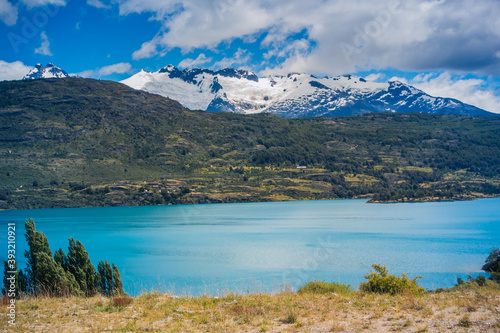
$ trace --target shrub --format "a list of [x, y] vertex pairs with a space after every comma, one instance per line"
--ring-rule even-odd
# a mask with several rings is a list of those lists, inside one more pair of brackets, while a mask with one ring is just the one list
[[418, 285], [417, 280], [422, 277], [418, 276], [413, 279], [409, 279], [406, 274], [402, 274], [400, 278], [394, 275], [389, 275], [386, 267], [381, 265], [373, 264], [372, 266], [375, 271], [365, 276], [368, 282], [362, 282], [360, 285], [360, 290], [366, 292], [380, 293], [394, 295], [400, 294], [404, 292], [408, 292], [414, 294], [420, 294], [426, 290]]
[[487, 283], [487, 281], [485, 277], [483, 276], [478, 276], [476, 279], [476, 283], [480, 286], [485, 286]]
[[490, 253], [485, 262], [485, 265], [481, 269], [487, 272], [490, 273], [491, 277], [490, 279], [499, 283], [500, 283], [500, 249], [498, 248], [494, 248]]
[[336, 283], [334, 282], [330, 283], [322, 281], [312, 281], [307, 283], [298, 290], [298, 293], [306, 293], [319, 294], [336, 293], [345, 294], [351, 292], [353, 288], [349, 285], [347, 285], [340, 283]]
[[298, 317], [296, 313], [294, 311], [290, 310], [286, 315], [283, 321], [286, 324], [292, 324], [297, 322]]
[[122, 307], [130, 305], [132, 303], [133, 299], [134, 298], [126, 296], [124, 297], [114, 297], [112, 301], [113, 305], [118, 307]]
[[464, 315], [460, 320], [458, 324], [459, 327], [469, 328], [473, 325], [472, 324], [468, 315]]

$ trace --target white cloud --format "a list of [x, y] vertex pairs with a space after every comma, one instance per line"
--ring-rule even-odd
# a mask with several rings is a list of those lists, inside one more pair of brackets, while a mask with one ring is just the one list
[[116, 73], [119, 74], [128, 73], [131, 69], [131, 64], [122, 62], [123, 63], [119, 63], [103, 67], [98, 70], [99, 77], [100, 76], [105, 76]]
[[18, 16], [18, 12], [17, 7], [13, 6], [8, 0], [0, 0], [0, 21], [2, 21], [7, 25], [11, 25], [9, 26], [16, 24]]
[[29, 8], [39, 7], [47, 5], [64, 6], [66, 5], [66, 1], [64, 0], [21, 0], [22, 4], [23, 3]]
[[52, 56], [53, 55], [50, 50], [50, 43], [47, 36], [45, 32], [42, 32], [41, 34], [41, 38], [42, 42], [40, 47], [35, 49], [35, 53], [48, 56]]
[[126, 63], [122, 62], [123, 63], [119, 63], [102, 67], [94, 70], [87, 70], [76, 74], [79, 76], [84, 77], [99, 78], [113, 74], [119, 74], [130, 73], [132, 67], [130, 63]]
[[457, 99], [465, 103], [470, 104], [491, 112], [500, 113], [500, 96], [495, 95], [494, 91], [488, 88], [488, 83], [486, 80], [477, 78], [466, 78], [454, 75], [448, 72], [439, 73], [420, 74], [408, 82], [410, 84], [432, 96], [445, 97]]
[[398, 77], [397, 78], [396, 76], [391, 78], [387, 81], [390, 82], [396, 81], [406, 84], [410, 84], [406, 78]]
[[24, 65], [21, 61], [16, 61], [11, 63], [0, 60], [0, 81], [7, 80], [19, 80], [23, 78], [33, 67]]
[[94, 7], [99, 8], [104, 8], [108, 9], [112, 7], [111, 6], [103, 3], [102, 1], [98, 0], [87, 0], [87, 4]]
[[87, 70], [77, 73], [74, 74], [77, 76], [79, 76], [85, 78], [91, 78], [95, 77], [95, 75], [96, 71], [92, 70]]
[[247, 51], [240, 48], [239, 47], [236, 53], [231, 57], [225, 57], [219, 61], [215, 62], [212, 68], [217, 69], [229, 68], [234, 67], [238, 68], [242, 67], [246, 67], [246, 66], [251, 60], [251, 54], [247, 52]]
[[157, 40], [156, 38], [152, 40], [144, 43], [143, 43], [140, 49], [133, 52], [132, 57], [134, 60], [138, 60], [146, 58], [150, 58], [158, 54], [157, 45]]
[[205, 54], [201, 53], [196, 59], [193, 59], [187, 58], [181, 61], [178, 65], [178, 67], [185, 68], [192, 68], [208, 63], [212, 61], [212, 58], [207, 58]]
[[364, 78], [368, 81], [372, 81], [374, 82], [383, 80], [386, 76], [385, 74], [381, 73], [373, 73], [369, 75]]
[[[292, 70], [320, 74], [341, 74], [358, 70], [383, 69], [389, 67], [405, 70], [445, 70], [484, 73], [500, 73], [500, 58], [495, 56], [500, 49], [500, 4], [499, 0], [485, 0], [478, 2], [467, 0], [409, 0], [405, 1], [337, 0], [256, 0], [252, 1], [236, 0], [117, 0], [121, 15], [136, 13], [150, 13], [153, 19], [162, 22], [163, 27], [134, 53], [134, 59], [152, 57], [177, 47], [185, 51], [196, 49], [209, 49], [238, 38], [245, 42], [256, 40], [257, 36], [265, 37], [260, 46], [269, 49], [268, 58], [261, 69], [285, 72]], [[284, 52], [287, 46], [279, 41], [294, 39], [302, 30], [304, 42], [301, 48]], [[276, 62], [277, 56], [284, 57]]]

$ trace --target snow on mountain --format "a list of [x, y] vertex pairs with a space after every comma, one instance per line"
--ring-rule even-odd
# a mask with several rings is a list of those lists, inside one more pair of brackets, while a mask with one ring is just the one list
[[48, 63], [45, 67], [41, 64], [37, 64], [23, 79], [24, 80], [38, 79], [45, 78], [56, 78], [71, 77], [63, 70], [51, 63]]
[[266, 112], [288, 117], [339, 116], [377, 112], [390, 112], [405, 113], [409, 112], [475, 115], [493, 115], [483, 110], [448, 98], [432, 97], [413, 87], [397, 81], [382, 83], [368, 81], [362, 78], [350, 75], [318, 78], [308, 74], [292, 73], [285, 76], [277, 76], [259, 77], [255, 74], [244, 70], [224, 69], [216, 72], [206, 69], [191, 69], [181, 70], [169, 65], [155, 72], [142, 71], [121, 82], [134, 88], [165, 96], [178, 101], [187, 108], [211, 111], [221, 111], [248, 114]]

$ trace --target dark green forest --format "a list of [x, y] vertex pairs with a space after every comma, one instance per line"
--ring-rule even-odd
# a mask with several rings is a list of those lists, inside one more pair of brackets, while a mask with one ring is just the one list
[[500, 118], [418, 114], [367, 114], [349, 117], [288, 119], [269, 114], [245, 115], [186, 110], [177, 102], [159, 96], [136, 90], [115, 82], [71, 78], [42, 80], [0, 82], [0, 209], [56, 207], [197, 203], [351, 198], [370, 198], [374, 201], [392, 202], [397, 201], [458, 200], [500, 195]]

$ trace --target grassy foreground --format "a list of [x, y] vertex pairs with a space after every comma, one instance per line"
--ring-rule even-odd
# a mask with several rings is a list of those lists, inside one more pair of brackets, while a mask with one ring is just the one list
[[223, 297], [176, 297], [158, 293], [148, 293], [132, 299], [130, 303], [115, 299], [98, 296], [90, 298], [45, 298], [18, 300], [17, 305], [17, 325], [14, 329], [7, 324], [6, 306], [2, 306], [1, 332], [102, 332], [106, 331], [121, 332], [500, 332], [500, 285], [490, 282], [481, 288], [476, 284], [467, 284], [440, 292], [427, 292], [418, 296], [409, 293], [393, 296], [344, 290], [337, 293], [317, 294], [284, 292], [273, 295], [267, 294], [239, 295], [229, 294]]

